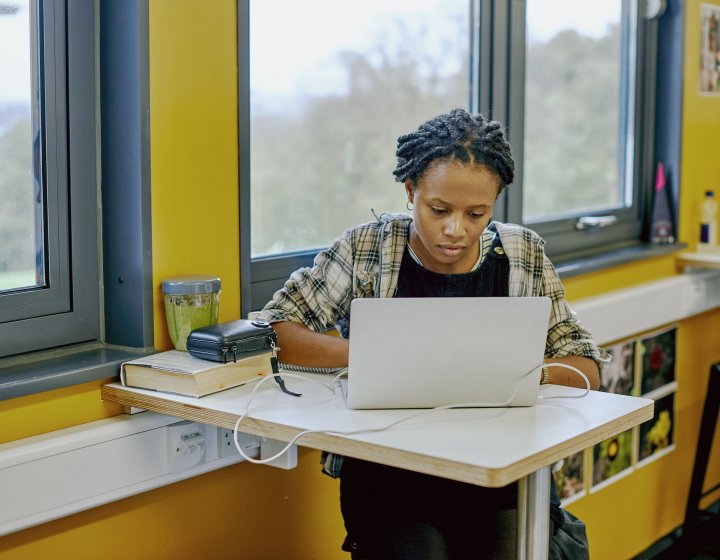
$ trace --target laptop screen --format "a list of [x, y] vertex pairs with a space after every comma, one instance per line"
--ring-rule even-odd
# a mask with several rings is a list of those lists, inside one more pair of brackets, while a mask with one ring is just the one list
[[373, 298], [353, 300], [351, 307], [347, 404], [352, 408], [427, 408], [463, 403], [473, 406], [532, 406], [536, 401], [550, 315], [550, 299], [545, 297], [505, 297], [473, 298]]

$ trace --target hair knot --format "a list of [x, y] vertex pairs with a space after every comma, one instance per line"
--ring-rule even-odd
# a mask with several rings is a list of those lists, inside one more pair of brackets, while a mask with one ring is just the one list
[[466, 163], [483, 164], [496, 173], [500, 180], [500, 190], [514, 181], [514, 161], [512, 157], [510, 146], [505, 137], [501, 123], [497, 121], [488, 121], [480, 114], [473, 115], [461, 109], [454, 109], [422, 123], [417, 131], [399, 137], [397, 143], [397, 166], [393, 173], [397, 182], [404, 182], [409, 179], [415, 184], [432, 162], [443, 159], [453, 159]]

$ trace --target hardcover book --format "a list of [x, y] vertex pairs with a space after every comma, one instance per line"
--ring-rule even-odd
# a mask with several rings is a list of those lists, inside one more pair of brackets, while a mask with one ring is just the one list
[[120, 378], [122, 384], [126, 386], [172, 393], [194, 397], [200, 397], [244, 384], [272, 374], [271, 353], [267, 352], [225, 363], [219, 363], [196, 358], [186, 352], [171, 350], [128, 361], [121, 365]]

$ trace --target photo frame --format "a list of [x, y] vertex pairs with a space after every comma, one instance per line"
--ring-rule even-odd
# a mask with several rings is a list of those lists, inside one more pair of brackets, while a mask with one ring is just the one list
[[675, 393], [673, 392], [656, 400], [653, 419], [640, 425], [638, 441], [638, 462], [644, 462], [650, 459], [654, 459], [665, 454], [674, 448], [675, 414]]
[[699, 70], [698, 93], [701, 95], [720, 96], [720, 6], [705, 3], [700, 5], [700, 65]]
[[593, 489], [599, 489], [610, 481], [630, 472], [633, 466], [634, 430], [628, 430], [593, 446], [592, 452], [593, 457], [592, 476]]
[[600, 388], [598, 390], [617, 394], [630, 395], [637, 395], [635, 376], [636, 369], [635, 365], [636, 361], [636, 345], [635, 340], [630, 340], [613, 345], [604, 349], [611, 355], [611, 362], [601, 373]]
[[677, 328], [674, 326], [668, 329], [650, 334], [641, 338], [638, 343], [639, 360], [641, 365], [640, 394], [644, 396], [652, 392], [669, 386], [675, 382], [676, 340]]
[[585, 450], [573, 454], [563, 460], [559, 468], [553, 470], [553, 474], [561, 503], [565, 505], [585, 495], [586, 491], [585, 476]]

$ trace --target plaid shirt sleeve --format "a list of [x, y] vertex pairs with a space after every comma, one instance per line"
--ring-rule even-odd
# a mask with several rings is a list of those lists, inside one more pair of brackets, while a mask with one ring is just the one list
[[312, 268], [303, 268], [294, 272], [282, 288], [274, 294], [273, 299], [259, 312], [251, 314], [253, 318], [261, 318], [271, 323], [283, 321], [293, 321], [301, 323], [318, 332], [325, 331], [347, 316], [351, 300], [355, 297], [391, 297], [393, 288], [396, 282], [405, 245], [410, 218], [402, 215], [383, 214], [375, 221], [349, 229], [328, 248], [317, 254]]
[[597, 364], [600, 371], [610, 362], [609, 354], [595, 344], [590, 333], [576, 318], [564, 296], [564, 289], [555, 269], [549, 259], [544, 255], [543, 272], [543, 292], [539, 295], [545, 295], [551, 298], [551, 315], [546, 346], [546, 357], [564, 357], [574, 355], [587, 357], [593, 359]]
[[320, 252], [315, 258], [313, 268], [302, 268], [292, 273], [282, 289], [278, 290], [260, 312], [253, 314], [254, 317], [263, 319], [271, 323], [285, 321], [292, 321], [304, 324], [315, 331], [322, 332], [334, 325], [338, 318], [343, 316], [348, 311], [352, 295], [353, 259], [352, 234], [350, 230], [334, 242], [329, 248]]

